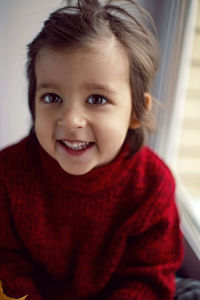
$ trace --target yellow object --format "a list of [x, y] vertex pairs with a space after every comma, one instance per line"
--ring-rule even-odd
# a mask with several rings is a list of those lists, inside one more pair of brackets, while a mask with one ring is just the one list
[[0, 300], [25, 300], [28, 295], [25, 296], [20, 298], [12, 298], [7, 296], [3, 293], [2, 284], [0, 281]]

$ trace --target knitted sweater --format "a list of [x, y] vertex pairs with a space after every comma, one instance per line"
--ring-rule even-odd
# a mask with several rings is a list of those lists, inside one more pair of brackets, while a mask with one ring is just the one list
[[174, 180], [168, 168], [149, 148], [144, 147], [132, 157], [127, 157], [129, 147], [125, 144], [116, 158], [108, 165], [96, 168], [84, 175], [75, 176], [68, 174], [61, 169], [57, 162], [42, 149], [34, 136], [29, 136], [16, 145], [6, 148], [0, 152], [0, 278], [6, 295], [16, 298], [28, 295], [27, 300], [66, 300], [93, 299], [97, 300], [166, 299], [172, 299], [174, 291], [174, 272], [179, 267], [182, 255], [181, 236], [179, 229], [179, 220], [174, 200]]

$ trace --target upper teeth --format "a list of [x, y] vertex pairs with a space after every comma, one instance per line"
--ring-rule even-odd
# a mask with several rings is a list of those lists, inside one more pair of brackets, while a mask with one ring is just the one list
[[63, 140], [62, 141], [65, 145], [71, 149], [76, 150], [78, 150], [86, 148], [89, 144], [89, 142], [71, 142]]

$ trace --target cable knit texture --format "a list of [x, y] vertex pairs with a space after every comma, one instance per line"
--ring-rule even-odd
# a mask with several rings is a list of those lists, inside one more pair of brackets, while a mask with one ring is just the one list
[[173, 178], [168, 168], [149, 148], [144, 147], [132, 157], [127, 156], [130, 147], [125, 144], [115, 160], [105, 166], [99, 167], [84, 175], [76, 176], [68, 174], [62, 170], [56, 161], [52, 158], [41, 148], [33, 134], [15, 145], [0, 151], [0, 277], [5, 295], [15, 298], [21, 297], [28, 294], [27, 300], [77, 300], [81, 299], [116, 300], [146, 299], [150, 300], [159, 299], [172, 299], [174, 291], [174, 272], [179, 267], [182, 256], [182, 247], [178, 216], [174, 200], [174, 194], [175, 186]]

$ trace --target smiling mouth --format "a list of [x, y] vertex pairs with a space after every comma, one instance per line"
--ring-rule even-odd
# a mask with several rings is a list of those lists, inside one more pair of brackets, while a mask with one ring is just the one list
[[67, 147], [72, 150], [81, 150], [87, 148], [90, 143], [91, 142], [71, 142], [63, 140], [62, 139], [62, 143]]
[[95, 144], [94, 142], [90, 142], [74, 141], [61, 140], [59, 141], [64, 147], [65, 145], [66, 149], [73, 151], [81, 151], [85, 150], [89, 148]]

